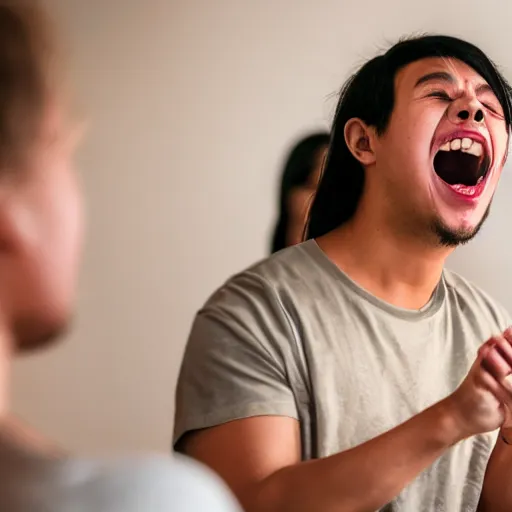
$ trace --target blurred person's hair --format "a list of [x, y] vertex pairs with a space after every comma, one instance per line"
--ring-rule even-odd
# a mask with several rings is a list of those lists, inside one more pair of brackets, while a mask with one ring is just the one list
[[53, 29], [52, 24], [36, 1], [22, 0], [0, 0], [0, 171], [12, 170], [26, 164], [25, 160], [30, 153], [30, 148], [38, 139], [42, 132], [42, 125], [46, 118], [45, 114], [50, 104], [57, 99], [57, 81], [62, 78], [59, 72], [57, 47], [52, 37]]
[[316, 132], [302, 138], [298, 141], [294, 143], [287, 156], [281, 178], [279, 193], [279, 205], [278, 218], [271, 241], [271, 252], [274, 253], [286, 247], [287, 232], [289, 224], [289, 218], [288, 201], [290, 193], [294, 188], [305, 185], [310, 177], [317, 160], [318, 154], [321, 149], [329, 144], [329, 136], [328, 132]]
[[321, 180], [310, 211], [306, 238], [315, 238], [323, 235], [349, 221], [356, 212], [363, 191], [365, 176], [363, 167], [351, 153], [345, 141], [344, 130], [346, 123], [353, 118], [358, 118], [376, 129], [378, 134], [384, 134], [394, 108], [395, 79], [398, 72], [410, 63], [426, 58], [454, 58], [467, 64], [484, 78], [492, 89], [504, 110], [506, 125], [510, 130], [511, 116], [511, 88], [492, 61], [478, 48], [472, 44], [454, 37], [429, 35], [402, 40], [385, 53], [370, 60], [345, 83], [341, 91], [332, 128], [331, 141]]

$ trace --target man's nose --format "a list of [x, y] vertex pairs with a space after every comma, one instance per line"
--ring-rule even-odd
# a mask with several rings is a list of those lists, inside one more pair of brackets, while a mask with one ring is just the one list
[[458, 124], [467, 123], [475, 123], [479, 124], [484, 122], [485, 115], [480, 103], [475, 99], [468, 101], [462, 101], [458, 102], [452, 106], [451, 113], [452, 122]]

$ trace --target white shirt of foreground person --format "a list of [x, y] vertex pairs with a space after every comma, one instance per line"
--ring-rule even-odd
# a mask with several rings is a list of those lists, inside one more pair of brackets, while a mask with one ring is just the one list
[[92, 460], [66, 458], [52, 459], [31, 453], [0, 437], [0, 511], [7, 512], [237, 512], [241, 510], [224, 485], [213, 473], [188, 458], [177, 456], [154, 456], [126, 458], [100, 462]]

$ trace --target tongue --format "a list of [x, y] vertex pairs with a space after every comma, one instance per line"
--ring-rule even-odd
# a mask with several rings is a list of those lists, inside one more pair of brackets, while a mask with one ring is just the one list
[[479, 175], [479, 159], [472, 155], [458, 151], [439, 151], [434, 160], [434, 168], [436, 173], [442, 180], [451, 185], [460, 184], [470, 186], [476, 185]]

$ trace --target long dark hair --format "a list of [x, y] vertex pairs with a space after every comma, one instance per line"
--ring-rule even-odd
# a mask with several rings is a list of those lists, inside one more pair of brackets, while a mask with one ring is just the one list
[[352, 118], [359, 118], [382, 134], [387, 127], [394, 105], [394, 93], [395, 79], [397, 72], [410, 63], [424, 58], [435, 57], [455, 58], [467, 64], [483, 77], [494, 91], [504, 111], [507, 128], [510, 129], [512, 89], [492, 61], [477, 47], [465, 41], [450, 36], [423, 36], [400, 41], [385, 53], [369, 61], [345, 83], [341, 91], [332, 128], [331, 141], [321, 180], [310, 211], [307, 233], [307, 238], [317, 238], [338, 227], [352, 218], [358, 206], [364, 188], [364, 170], [361, 164], [353, 157], [346, 144], [344, 136], [345, 123]]
[[293, 145], [287, 157], [281, 179], [279, 195], [279, 215], [272, 238], [271, 247], [271, 252], [274, 253], [286, 247], [286, 239], [289, 221], [288, 208], [288, 198], [290, 193], [294, 188], [306, 184], [313, 170], [319, 150], [329, 144], [329, 134], [326, 132], [316, 132], [301, 139]]

